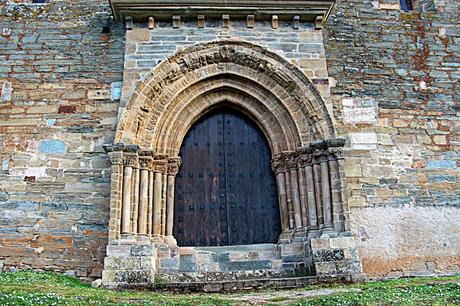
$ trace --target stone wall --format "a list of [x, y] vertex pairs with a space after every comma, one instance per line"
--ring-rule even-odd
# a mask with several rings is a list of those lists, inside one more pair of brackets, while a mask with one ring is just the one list
[[347, 176], [349, 201], [353, 233], [356, 238], [365, 273], [369, 276], [394, 276], [460, 272], [459, 246], [460, 208], [460, 157], [459, 153], [460, 143], [459, 95], [460, 85], [460, 50], [459, 3], [455, 1], [431, 1], [435, 9], [426, 1], [417, 1], [413, 12], [400, 12], [397, 0], [373, 1], [351, 0], [338, 0], [328, 19], [325, 40], [329, 73], [336, 86], [331, 89], [335, 116], [338, 123], [339, 135], [349, 139], [345, 152], [345, 172]]
[[246, 20], [230, 20], [228, 26], [224, 28], [222, 20], [207, 20], [203, 28], [198, 27], [197, 21], [185, 20], [177, 23], [177, 27], [173, 27], [171, 22], [157, 22], [154, 28], [149, 30], [146, 23], [142, 24], [136, 23], [133, 29], [127, 31], [125, 64], [125, 70], [121, 108], [125, 107], [133, 93], [136, 86], [140, 80], [145, 79], [151, 70], [161, 62], [178, 51], [197, 43], [201, 43], [209, 41], [234, 39], [243, 40], [265, 47], [270, 51], [277, 53], [300, 67], [303, 71], [316, 85], [321, 94], [325, 97], [329, 96], [328, 78], [323, 42], [322, 31], [316, 29], [313, 22], [301, 22], [298, 29], [294, 29], [293, 22], [280, 21], [277, 28], [273, 30], [271, 22], [265, 21], [256, 21], [254, 27], [248, 28]]
[[81, 277], [95, 277], [100, 276], [107, 238], [110, 185], [110, 163], [101, 146], [112, 142], [116, 126], [122, 76], [124, 47], [124, 30], [122, 26], [112, 21], [110, 9], [106, 0], [86, 1], [56, 1], [45, 4], [20, 4], [0, 0], [0, 90], [0, 256], [6, 269], [12, 266], [21, 268], [50, 269], [75, 273]]

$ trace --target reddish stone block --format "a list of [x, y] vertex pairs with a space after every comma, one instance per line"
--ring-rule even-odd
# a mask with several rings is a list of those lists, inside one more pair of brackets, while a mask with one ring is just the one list
[[58, 110], [58, 114], [71, 114], [76, 112], [76, 106], [71, 106], [68, 105], [64, 106], [60, 106]]

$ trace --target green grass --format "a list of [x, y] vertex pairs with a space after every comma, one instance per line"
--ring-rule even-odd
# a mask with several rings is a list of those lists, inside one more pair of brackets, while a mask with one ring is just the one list
[[353, 292], [330, 295], [325, 297], [319, 297], [307, 299], [298, 299], [290, 305], [376, 305], [460, 305], [460, 274], [455, 276], [437, 277], [402, 278], [368, 282], [363, 284], [347, 285], [338, 284], [332, 285], [319, 286], [315, 288], [303, 288], [303, 290], [309, 290], [323, 288], [356, 288], [362, 290], [359, 292]]
[[[241, 300], [232, 302], [231, 299], [244, 296], [244, 293], [232, 294], [163, 294], [150, 291], [123, 291], [119, 292], [102, 289], [94, 289], [74, 278], [52, 273], [24, 272], [16, 272], [14, 273], [0, 273], [0, 305], [139, 305], [223, 305], [242, 304]], [[438, 278], [416, 278], [370, 282], [364, 284], [344, 285], [328, 285], [312, 286], [300, 289], [297, 291], [343, 288], [358, 288], [361, 292], [350, 292], [306, 299], [291, 300], [281, 297], [274, 297], [268, 302], [272, 304], [279, 302], [295, 305], [460, 305], [460, 276]], [[264, 292], [252, 293], [252, 295], [259, 294], [264, 297]]]
[[146, 291], [130, 291], [128, 290], [119, 292], [103, 289], [95, 289], [86, 284], [82, 283], [78, 279], [53, 273], [23, 272], [17, 272], [13, 273], [0, 273], [0, 305], [134, 305], [227, 305], [229, 304], [215, 296], [211, 296], [207, 294], [181, 295], [169, 295]]

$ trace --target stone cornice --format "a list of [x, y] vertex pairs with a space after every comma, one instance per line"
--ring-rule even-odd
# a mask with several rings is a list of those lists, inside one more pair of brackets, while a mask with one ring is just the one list
[[271, 20], [271, 16], [277, 15], [280, 20], [291, 20], [295, 16], [300, 16], [301, 20], [314, 20], [318, 16], [322, 16], [328, 11], [334, 0], [287, 0], [281, 1], [277, 0], [229, 0], [225, 1], [219, 0], [203, 0], [199, 1], [183, 0], [109, 0], [112, 8], [115, 19], [119, 21], [124, 21], [126, 16], [132, 16], [135, 21], [146, 21], [149, 17], [153, 17], [157, 20], [171, 20], [172, 16], [178, 15], [186, 19], [188, 18], [193, 19], [200, 15], [204, 15], [208, 18], [222, 18], [222, 14], [229, 14], [231, 19], [237, 19], [244, 18], [248, 15], [254, 15], [257, 20]]

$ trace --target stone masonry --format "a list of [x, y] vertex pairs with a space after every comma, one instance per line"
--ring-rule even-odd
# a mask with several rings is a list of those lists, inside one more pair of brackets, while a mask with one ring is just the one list
[[82, 277], [100, 277], [107, 239], [107, 226], [109, 215], [110, 174], [110, 163], [101, 146], [112, 141], [116, 127], [123, 67], [124, 41], [124, 31], [122, 26], [112, 21], [110, 10], [106, 1], [54, 1], [44, 4], [17, 3], [1, 0], [0, 5], [0, 78], [0, 160], [2, 167], [0, 171], [0, 256], [7, 271], [11, 266], [23, 269], [42, 269], [66, 272]]
[[332, 101], [340, 135], [350, 139], [345, 151], [345, 159], [352, 230], [357, 242], [365, 273], [370, 276], [394, 276], [442, 273], [458, 273], [460, 268], [459, 221], [460, 190], [459, 186], [460, 110], [460, 50], [459, 3], [455, 1], [414, 1], [414, 11], [401, 12], [397, 1], [339, 1], [330, 13], [326, 26], [325, 48], [330, 78], [336, 85], [332, 90]]
[[[53, 270], [88, 279], [102, 278], [106, 287], [151, 287], [155, 282], [188, 283], [203, 281], [234, 281], [305, 276], [327, 279], [360, 280], [363, 271], [367, 277], [390, 277], [460, 273], [460, 101], [460, 3], [448, 0], [413, 0], [414, 11], [402, 12], [398, 0], [337, 0], [329, 11], [322, 7], [307, 17], [287, 9], [262, 13], [245, 8], [241, 15], [223, 12], [224, 8], [203, 12], [135, 11], [131, 17], [112, 8], [126, 0], [51, 0], [40, 3], [0, 0], [0, 271], [19, 269]], [[273, 152], [273, 168], [277, 171], [283, 229], [279, 244], [221, 248], [178, 248], [172, 235], [172, 224], [166, 213], [174, 202], [174, 175], [166, 167], [179, 164], [180, 140], [196, 117], [224, 100], [233, 102], [265, 126]], [[148, 162], [141, 165], [139, 159], [159, 162], [165, 170], [158, 170]], [[135, 212], [123, 209], [126, 202], [137, 204]], [[161, 202], [156, 218], [152, 209]], [[312, 1], [329, 5], [334, 1]], [[126, 166], [132, 167], [126, 180]]]

